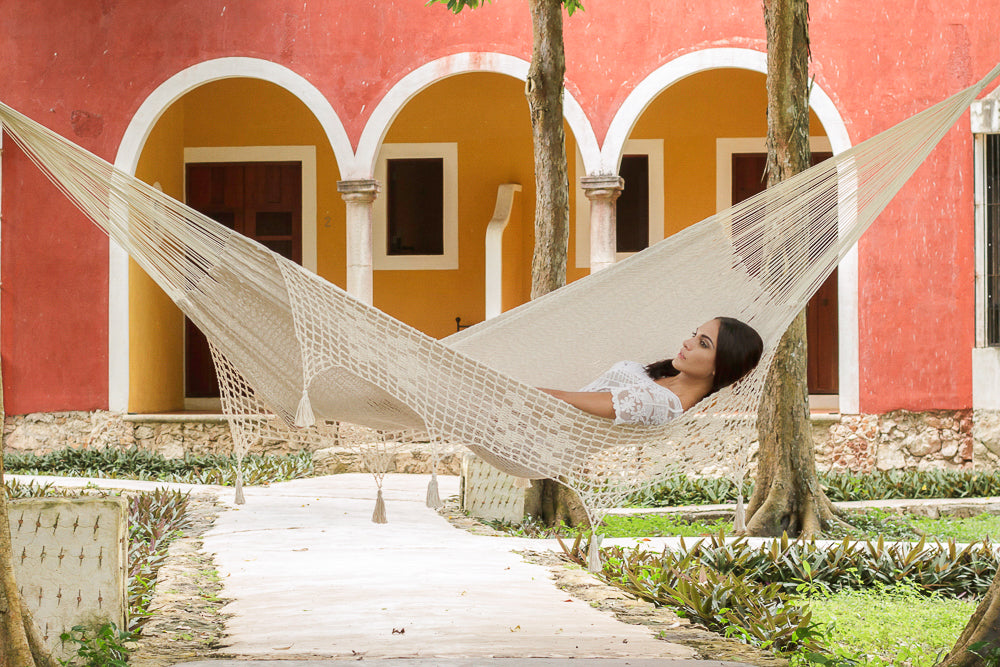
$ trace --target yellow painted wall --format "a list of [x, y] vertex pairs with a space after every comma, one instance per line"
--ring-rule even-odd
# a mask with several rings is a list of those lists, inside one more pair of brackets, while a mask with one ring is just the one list
[[[458, 196], [459, 268], [455, 270], [379, 270], [374, 273], [374, 305], [431, 336], [442, 337], [455, 332], [455, 317], [461, 317], [464, 324], [481, 322], [485, 315], [485, 231], [494, 209], [498, 185], [511, 182], [520, 183], [523, 189], [516, 197], [513, 216], [504, 233], [503, 307], [505, 311], [530, 299], [530, 270], [533, 241], [535, 189], [530, 117], [522, 81], [499, 74], [477, 73], [452, 76], [432, 85], [412, 98], [393, 122], [383, 143], [412, 143], [455, 142], [458, 146]], [[570, 156], [576, 151], [572, 136], [567, 128], [567, 151]], [[570, 184], [576, 176], [571, 170]]]
[[[664, 164], [665, 236], [669, 236], [716, 212], [716, 138], [766, 137], [766, 75], [746, 70], [734, 69], [719, 69], [695, 74], [673, 85], [658, 96], [643, 113], [630, 135], [630, 139], [664, 139]], [[824, 136], [825, 132], [815, 115], [810, 113], [810, 132], [811, 136]]]
[[[129, 324], [130, 328], [129, 363], [129, 412], [155, 412], [183, 409], [183, 368], [184, 318], [166, 295], [133, 260], [129, 261]], [[179, 199], [183, 197], [183, 150], [182, 135], [184, 118], [182, 105], [175, 104], [164, 113], [148, 138], [137, 166], [136, 176], [149, 184], [159, 183], [164, 193]]]
[[[333, 152], [319, 123], [300, 101], [282, 88], [266, 82], [247, 79], [228, 79], [207, 84], [189, 93], [172, 105], [157, 123], [145, 145], [137, 169], [137, 177], [149, 183], [160, 182], [166, 194], [183, 199], [183, 147], [270, 145], [315, 145], [317, 160], [317, 249], [319, 273], [336, 284], [345, 285], [345, 205], [336, 189], [339, 171]], [[130, 377], [129, 412], [159, 412], [183, 409], [184, 338], [182, 314], [136, 264], [130, 266]]]

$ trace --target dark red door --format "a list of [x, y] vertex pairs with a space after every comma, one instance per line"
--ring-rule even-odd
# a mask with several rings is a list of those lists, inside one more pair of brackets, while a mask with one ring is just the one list
[[[187, 204], [226, 226], [259, 242], [277, 253], [294, 261], [301, 263], [301, 165], [297, 163], [231, 163], [188, 164], [186, 170]], [[185, 397], [190, 398], [218, 398], [219, 390], [207, 341], [204, 336], [190, 320], [186, 320]]]
[[[810, 394], [837, 394], [839, 389], [837, 269], [833, 271], [807, 305], [808, 385]], [[766, 153], [743, 153], [732, 155], [732, 203], [736, 204], [766, 188], [765, 168], [766, 164]], [[831, 157], [832, 153], [812, 153], [812, 165]]]

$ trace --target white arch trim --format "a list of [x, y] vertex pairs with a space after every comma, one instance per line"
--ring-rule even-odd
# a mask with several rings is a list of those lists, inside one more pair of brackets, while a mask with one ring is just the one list
[[[647, 107], [661, 92], [688, 76], [711, 69], [732, 68], [750, 70], [767, 74], [766, 53], [745, 48], [714, 48], [691, 52], [675, 59], [653, 71], [632, 90], [614, 116], [601, 149], [599, 162], [596, 171], [587, 166], [587, 174], [617, 174], [620, 157], [633, 127]], [[860, 396], [858, 308], [858, 259], [855, 245], [840, 263], [838, 275], [839, 361], [839, 409], [841, 413], [858, 413], [860, 409]], [[837, 154], [851, 147], [851, 141], [844, 120], [827, 92], [818, 83], [812, 86], [810, 105], [824, 127], [833, 153]]]
[[[125, 131], [115, 159], [115, 166], [126, 173], [134, 174], [145, 143], [156, 123], [169, 106], [188, 92], [209, 82], [229, 78], [251, 78], [271, 82], [291, 92], [314, 114], [327, 136], [342, 171], [354, 162], [354, 154], [346, 130], [330, 103], [317, 88], [297, 73], [279, 64], [257, 58], [229, 57], [202, 62], [182, 70], [158, 86], [141, 104]], [[115, 243], [111, 241], [109, 255], [109, 335], [108, 347], [109, 361], [109, 410], [125, 412], [128, 407], [129, 377], [129, 352], [128, 255]]]
[[[409, 100], [415, 95], [432, 84], [445, 78], [463, 73], [490, 72], [508, 75], [523, 81], [527, 79], [530, 62], [511, 55], [489, 52], [465, 52], [444, 57], [424, 64], [400, 79], [386, 94], [378, 104], [369, 118], [359, 141], [353, 170], [343, 178], [350, 179], [372, 179], [379, 148], [394, 119]], [[586, 166], [598, 164], [600, 152], [592, 126], [583, 109], [567, 89], [564, 99], [564, 116], [572, 131]]]

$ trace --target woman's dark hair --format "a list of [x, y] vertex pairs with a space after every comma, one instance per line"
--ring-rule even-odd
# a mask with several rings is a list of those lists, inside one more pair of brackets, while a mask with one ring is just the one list
[[[737, 319], [729, 317], [716, 317], [720, 323], [716, 351], [714, 380], [709, 395], [739, 380], [751, 371], [759, 362], [763, 349], [763, 342], [760, 336], [753, 328]], [[646, 371], [653, 380], [678, 375], [679, 371], [675, 369], [670, 358], [646, 366]]]

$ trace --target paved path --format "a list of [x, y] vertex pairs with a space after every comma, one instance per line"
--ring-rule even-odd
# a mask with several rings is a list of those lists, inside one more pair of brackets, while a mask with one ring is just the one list
[[[246, 657], [415, 658], [691, 658], [692, 649], [655, 639], [647, 628], [624, 624], [555, 588], [545, 567], [528, 564], [511, 549], [533, 545], [536, 541], [470, 535], [453, 527], [436, 512], [424, 506], [427, 475], [387, 475], [383, 488], [390, 523], [381, 525], [370, 522], [376, 491], [369, 475], [340, 475], [293, 481], [245, 491], [247, 504], [224, 511], [204, 538], [205, 550], [215, 553], [226, 596], [234, 601], [227, 606], [227, 653]], [[441, 496], [457, 493], [457, 478], [441, 477]]]

